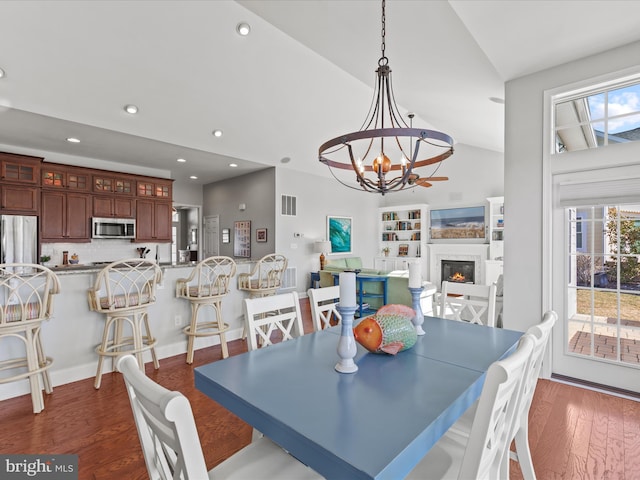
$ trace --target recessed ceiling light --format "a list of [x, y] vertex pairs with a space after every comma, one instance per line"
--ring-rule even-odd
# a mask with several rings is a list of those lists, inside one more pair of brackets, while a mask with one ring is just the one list
[[0, 69], [0, 78], [2, 78], [5, 76], [5, 72], [1, 67]]
[[218, 129], [212, 132], [215, 137], [221, 137], [223, 135], [223, 131]]
[[235, 163], [231, 163], [230, 162], [229, 167], [235, 168], [239, 166]]
[[138, 108], [137, 106], [132, 104], [127, 104], [129, 105], [125, 105], [124, 109], [127, 113], [131, 114], [135, 114], [138, 113]]
[[251, 28], [249, 24], [245, 22], [239, 22], [236, 28], [237, 33], [242, 36], [246, 36], [250, 34]]
[[185, 163], [186, 161], [187, 160], [183, 158], [179, 158], [178, 157], [177, 162], [181, 163]]
[[72, 137], [68, 137], [66, 140], [71, 143], [80, 143], [80, 140], [78, 138]]
[[501, 98], [497, 97], [489, 97], [489, 100], [495, 103], [500, 104], [504, 104], [505, 102], [505, 100]]
[[193, 179], [198, 179], [198, 177], [194, 175], [192, 175], [188, 178]]
[[291, 158], [289, 157], [284, 157], [279, 161], [284, 164], [291, 162]]

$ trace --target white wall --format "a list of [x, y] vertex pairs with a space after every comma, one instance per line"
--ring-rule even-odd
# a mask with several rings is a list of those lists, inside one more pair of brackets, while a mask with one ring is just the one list
[[[447, 176], [450, 180], [442, 182], [433, 182], [433, 186], [428, 188], [418, 187], [405, 192], [390, 193], [383, 197], [381, 206], [389, 206], [422, 203], [428, 204], [430, 208], [438, 208], [462, 206], [485, 205], [487, 197], [498, 196], [503, 196], [504, 180], [504, 157], [502, 153], [457, 143], [454, 147], [454, 154], [442, 163], [434, 176]], [[421, 169], [428, 174], [433, 171], [426, 167]]]
[[[297, 292], [305, 293], [309, 286], [309, 272], [319, 270], [319, 254], [313, 252], [313, 243], [318, 240], [326, 239], [326, 224], [328, 215], [353, 217], [353, 253], [349, 255], [332, 255], [327, 258], [339, 258], [347, 256], [358, 256], [362, 258], [363, 266], [373, 268], [373, 259], [378, 253], [378, 235], [377, 210], [380, 200], [380, 196], [350, 189], [340, 184], [332, 178], [322, 177], [285, 169], [277, 169], [276, 182], [276, 227], [278, 234], [276, 245], [277, 251], [288, 257], [290, 266], [296, 266], [298, 271]], [[280, 215], [280, 195], [291, 195], [297, 197], [297, 217], [289, 217]], [[294, 233], [302, 233], [303, 237], [295, 237]]]
[[[542, 199], [543, 177], [543, 135], [544, 131], [543, 96], [545, 91], [638, 65], [639, 41], [619, 48], [507, 82], [506, 86], [505, 141], [505, 210], [504, 318], [505, 327], [523, 330], [540, 321], [543, 310], [548, 308], [548, 290], [543, 291], [543, 258], [542, 253], [543, 241], [543, 216]], [[638, 163], [635, 155], [628, 160]]]

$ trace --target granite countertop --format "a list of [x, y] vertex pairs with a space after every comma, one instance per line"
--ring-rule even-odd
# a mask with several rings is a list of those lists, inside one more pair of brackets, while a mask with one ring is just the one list
[[[93, 263], [84, 264], [55, 265], [47, 268], [49, 268], [58, 275], [95, 272], [103, 269], [108, 264], [100, 262]], [[159, 265], [162, 269], [185, 268], [190, 268], [195, 266], [199, 262], [160, 262]], [[238, 264], [254, 263], [258, 260], [246, 259], [240, 259], [235, 261]]]

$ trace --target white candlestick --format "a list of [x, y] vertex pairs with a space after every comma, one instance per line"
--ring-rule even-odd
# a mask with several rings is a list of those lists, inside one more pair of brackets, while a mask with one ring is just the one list
[[343, 272], [339, 274], [339, 284], [340, 300], [339, 304], [344, 307], [356, 307], [356, 274], [352, 272]]
[[414, 262], [409, 264], [409, 273], [408, 288], [418, 288], [422, 287], [422, 283], [421, 266], [419, 262]]

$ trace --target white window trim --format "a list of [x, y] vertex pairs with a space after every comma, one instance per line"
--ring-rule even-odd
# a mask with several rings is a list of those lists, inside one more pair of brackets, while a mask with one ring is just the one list
[[[545, 91], [543, 103], [543, 143], [542, 176], [542, 280], [541, 290], [542, 311], [546, 311], [552, 308], [553, 303], [553, 271], [552, 267], [553, 241], [553, 211], [554, 175], [563, 172], [572, 172], [587, 171], [602, 168], [602, 149], [593, 149], [574, 152], [565, 152], [561, 154], [555, 152], [555, 134], [554, 101], [558, 99], [570, 99], [572, 95], [579, 96], [617, 81], [623, 82], [638, 78], [640, 74], [640, 67], [636, 66], [622, 70], [594, 77]], [[542, 378], [550, 378], [552, 371], [551, 353], [553, 349], [549, 347], [546, 352], [541, 374]], [[631, 142], [608, 147], [621, 151], [627, 147], [632, 146], [630, 151], [635, 151], [639, 142]], [[628, 164], [623, 161], [603, 167], [609, 168]]]

